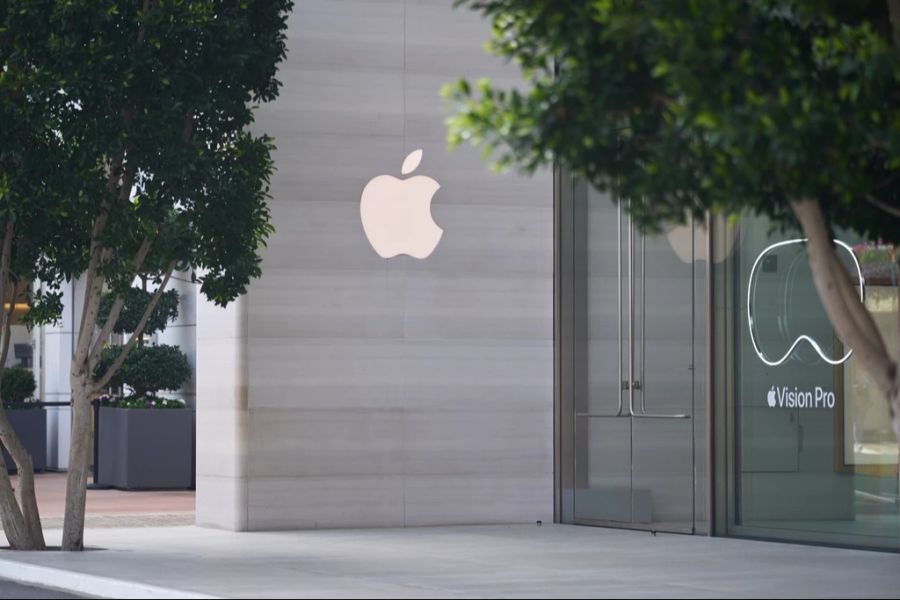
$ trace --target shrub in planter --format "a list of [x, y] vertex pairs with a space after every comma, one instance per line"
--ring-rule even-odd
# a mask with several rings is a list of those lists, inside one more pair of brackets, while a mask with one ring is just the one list
[[[159, 390], [177, 390], [189, 379], [191, 372], [187, 357], [177, 346], [165, 345], [152, 345], [134, 348], [110, 381], [110, 387], [117, 388], [124, 384], [132, 389], [134, 397], [155, 396]], [[121, 346], [114, 345], [103, 349], [94, 374], [103, 374], [121, 350]]]
[[4, 368], [2, 379], [0, 382], [0, 395], [5, 405], [22, 404], [33, 395], [36, 388], [36, 382], [33, 374], [30, 369], [20, 367]]
[[[194, 410], [187, 410], [183, 401], [157, 396], [159, 390], [178, 390], [191, 375], [186, 355], [177, 346], [161, 345], [135, 347], [110, 382], [111, 387], [126, 386], [132, 390], [131, 395], [102, 398], [99, 413], [99, 430], [98, 483], [124, 489], [172, 489], [193, 487]], [[120, 352], [120, 347], [112, 346], [103, 350], [96, 371], [104, 372]], [[180, 410], [159, 410], [155, 409], [184, 409]]]
[[[20, 367], [3, 369], [3, 376], [0, 382], [0, 394], [10, 422], [25, 448], [31, 456], [35, 471], [42, 471], [47, 466], [46, 412], [38, 402], [31, 400], [36, 387], [36, 381], [31, 370]], [[7, 471], [14, 471], [16, 466], [8, 454], [4, 449], [3, 454]]]

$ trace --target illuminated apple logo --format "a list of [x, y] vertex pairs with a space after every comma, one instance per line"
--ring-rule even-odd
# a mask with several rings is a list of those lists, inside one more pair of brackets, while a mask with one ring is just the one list
[[[434, 251], [442, 236], [443, 231], [434, 221], [431, 214], [431, 201], [440, 186], [434, 179], [424, 176], [417, 176], [401, 179], [388, 175], [379, 175], [368, 182], [361, 195], [360, 214], [364, 231], [374, 250], [384, 259], [404, 254], [420, 259], [426, 258]], [[408, 175], [418, 167], [423, 155], [423, 149], [417, 149], [410, 153], [403, 162], [400, 174]]]
[[774, 386], [770, 390], [767, 395], [767, 403], [770, 408], [774, 408], [777, 403], [777, 395]]

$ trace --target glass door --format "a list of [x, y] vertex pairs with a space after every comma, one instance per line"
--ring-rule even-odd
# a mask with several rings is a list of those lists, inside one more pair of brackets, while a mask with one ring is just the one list
[[[705, 377], [705, 336], [697, 321], [697, 307], [704, 302], [705, 270], [693, 260], [702, 251], [693, 224], [660, 236], [643, 236], [622, 208], [607, 195], [576, 184], [572, 206], [572, 322], [573, 434], [572, 522], [618, 526], [691, 533], [697, 530], [698, 507], [702, 518], [703, 495], [697, 493], [698, 461], [704, 463], [704, 448], [697, 448], [698, 406], [704, 403], [702, 382]], [[706, 418], [700, 410], [701, 427]], [[698, 315], [705, 322], [705, 310]]]

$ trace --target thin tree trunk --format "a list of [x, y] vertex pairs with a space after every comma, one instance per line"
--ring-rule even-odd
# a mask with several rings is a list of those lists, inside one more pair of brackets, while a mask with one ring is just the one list
[[[64, 551], [83, 551], [83, 540], [86, 499], [86, 486], [92, 451], [92, 421], [91, 398], [93, 390], [93, 379], [90, 367], [90, 345], [94, 332], [104, 280], [99, 270], [103, 261], [99, 259], [91, 263], [87, 277], [90, 282], [85, 291], [84, 305], [76, 349], [72, 358], [70, 376], [72, 413], [71, 436], [67, 475], [62, 547]], [[98, 258], [106, 252], [96, 246], [92, 250]]]
[[86, 488], [92, 449], [92, 418], [91, 401], [92, 381], [89, 373], [78, 371], [71, 377], [72, 391], [72, 415], [71, 438], [67, 479], [62, 545], [63, 551], [79, 551], [84, 549], [83, 537], [86, 502]]
[[829, 318], [842, 342], [854, 351], [854, 355], [864, 370], [868, 372], [888, 402], [895, 435], [900, 441], [900, 371], [896, 361], [889, 355], [882, 337], [875, 327], [870, 315], [857, 294], [848, 292], [849, 279], [843, 266], [837, 258], [834, 243], [831, 237], [819, 202], [814, 199], [803, 199], [792, 202], [792, 207], [808, 240], [809, 263], [815, 285]]
[[[31, 549], [29, 528], [26, 524], [24, 516], [17, 501], [5, 464], [0, 461], [0, 522], [11, 548], [16, 549]], [[0, 422], [8, 426], [8, 420], [4, 410], [0, 418]], [[0, 371], [0, 378], [2, 378], [2, 371]], [[0, 428], [4, 427], [0, 423]]]
[[[4, 406], [0, 401], [0, 440], [16, 465], [18, 476], [18, 501], [23, 517], [27, 536], [19, 542], [17, 549], [38, 550], [44, 550], [46, 546], [44, 540], [35, 490], [33, 461], [30, 454], [21, 442], [10, 423]], [[11, 336], [11, 320], [14, 308], [15, 298], [15, 288], [14, 286], [9, 310], [6, 314], [3, 329], [2, 350], [0, 350], [0, 365], [6, 365]], [[0, 465], [0, 469], [5, 470], [5, 465]], [[2, 381], [2, 371], [0, 371], [0, 381]]]
[[[30, 455], [24, 447], [10, 423], [3, 405], [0, 401], [0, 440], [17, 466], [19, 495], [18, 503], [5, 464], [0, 463], [0, 517], [10, 545], [15, 549], [32, 550], [43, 550], [45, 546], [35, 492], [33, 463]], [[11, 320], [15, 305], [16, 287], [10, 285], [10, 269], [14, 231], [13, 221], [7, 220], [5, 228], [0, 259], [0, 300], [5, 300], [9, 294], [10, 310], [0, 310], [0, 382], [2, 377], [8, 355], [11, 333]]]
[[[100, 379], [95, 381], [92, 370], [90, 344], [85, 344], [85, 352], [76, 351], [71, 366], [72, 408], [72, 433], [69, 457], [62, 549], [68, 551], [83, 551], [83, 543], [86, 500], [86, 488], [92, 450], [92, 418], [91, 401], [93, 393], [105, 386], [130, 352], [134, 348], [171, 277], [174, 264], [169, 266], [158, 288], [145, 310], [136, 328], [126, 344], [107, 371]], [[93, 280], [95, 288], [86, 290], [84, 315], [91, 320], [80, 324], [79, 335], [91, 340], [95, 328], [102, 286], [102, 276], [98, 272]], [[107, 323], [111, 329], [114, 324]]]
[[0, 520], [11, 549], [27, 549], [28, 529], [25, 524], [24, 517], [20, 509], [6, 468], [4, 464], [0, 470]]
[[[30, 455], [21, 442], [10, 424], [5, 409], [0, 402], [0, 440], [16, 465], [18, 477], [18, 494], [24, 528], [24, 534], [16, 545], [16, 549], [31, 550], [45, 550], [45, 544], [36, 497], [33, 462]], [[0, 470], [6, 471], [5, 465], [0, 462]]]
[[[92, 232], [90, 258], [86, 274], [86, 287], [81, 321], [79, 325], [77, 341], [70, 368], [71, 404], [72, 418], [63, 530], [62, 551], [83, 551], [83, 540], [87, 477], [91, 460], [92, 440], [92, 414], [90, 401], [93, 389], [90, 365], [91, 348], [104, 282], [101, 270], [109, 256], [108, 250], [102, 247], [100, 236], [108, 218], [109, 205], [105, 205], [95, 222]], [[112, 173], [110, 179], [117, 175]]]
[[896, 49], [900, 52], [900, 0], [887, 0], [889, 12], [889, 17], [892, 27], [892, 35], [894, 43]]

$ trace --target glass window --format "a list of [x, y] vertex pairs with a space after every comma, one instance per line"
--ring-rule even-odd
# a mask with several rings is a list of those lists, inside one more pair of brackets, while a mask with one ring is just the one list
[[[900, 481], [898, 477], [898, 445], [892, 430], [886, 400], [836, 336], [814, 287], [801, 235], [774, 230], [764, 218], [744, 218], [738, 225], [736, 246], [727, 269], [731, 294], [734, 359], [733, 395], [732, 516], [730, 525], [736, 534], [876, 547], [900, 548]], [[839, 235], [839, 256], [858, 287], [863, 279], [861, 292], [892, 352], [897, 352], [898, 312], [897, 259], [892, 248]]]

